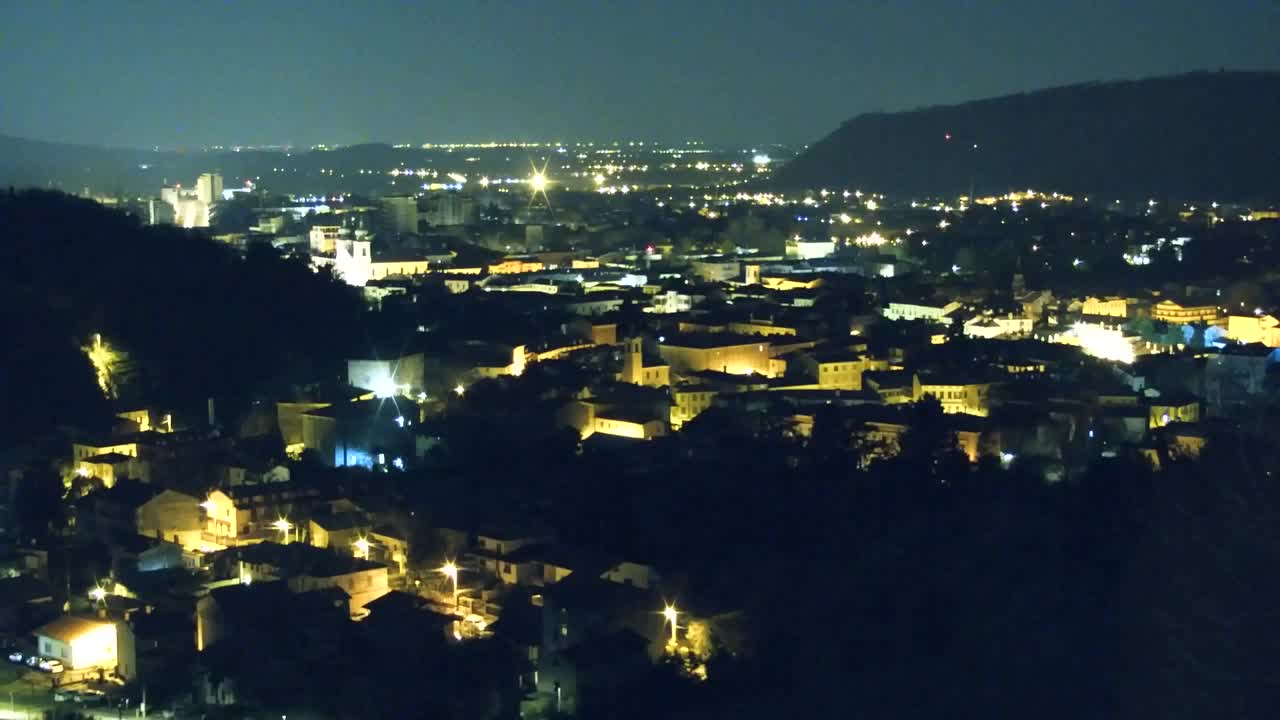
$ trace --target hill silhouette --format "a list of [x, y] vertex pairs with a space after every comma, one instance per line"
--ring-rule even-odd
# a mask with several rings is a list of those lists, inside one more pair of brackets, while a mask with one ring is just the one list
[[972, 182], [979, 193], [1026, 187], [1076, 193], [1095, 193], [1129, 199], [1152, 197], [1209, 198], [1226, 200], [1273, 199], [1280, 194], [1280, 132], [1280, 72], [1203, 72], [1171, 77], [1068, 86], [953, 105], [926, 108], [905, 112], [864, 114], [850, 120], [779, 170], [771, 182], [776, 188], [856, 188], [890, 193], [956, 195], [967, 193]]
[[0, 192], [0, 337], [0, 415], [5, 436], [0, 445], [103, 411], [103, 397], [82, 347], [97, 333], [130, 358], [130, 381], [118, 390], [121, 403], [152, 403], [175, 408], [199, 407], [207, 396], [246, 396], [320, 378], [340, 377], [346, 352], [363, 341], [363, 302], [357, 292], [327, 274], [317, 274], [301, 261], [283, 258], [268, 245], [255, 245], [244, 255], [199, 233], [168, 226], [142, 227], [134, 216], [86, 200], [50, 191]]

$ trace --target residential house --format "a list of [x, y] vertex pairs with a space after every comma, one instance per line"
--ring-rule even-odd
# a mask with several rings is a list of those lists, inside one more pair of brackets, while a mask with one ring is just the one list
[[1188, 324], [1200, 322], [1213, 324], [1218, 321], [1222, 313], [1216, 303], [1199, 302], [1166, 298], [1151, 306], [1151, 317], [1156, 320], [1178, 325]]
[[283, 579], [294, 593], [301, 593], [332, 588], [340, 589], [348, 596], [350, 613], [354, 618], [364, 614], [364, 605], [390, 591], [386, 565], [301, 543], [279, 544], [271, 541], [237, 548], [235, 557], [239, 559], [240, 577], [253, 581]]
[[770, 341], [728, 333], [681, 333], [667, 336], [659, 341], [659, 353], [677, 375], [686, 375], [693, 372], [712, 370], [733, 374], [758, 374], [770, 378], [773, 374], [770, 363], [772, 355]]
[[1270, 348], [1280, 347], [1280, 319], [1276, 318], [1279, 313], [1264, 312], [1259, 309], [1252, 314], [1232, 314], [1227, 317], [1227, 335], [1231, 340], [1243, 344], [1250, 344], [1257, 343]]
[[41, 656], [60, 660], [68, 670], [80, 670], [92, 668], [102, 668], [109, 671], [114, 670], [117, 664], [117, 629], [115, 623], [71, 615], [64, 615], [35, 630], [38, 651]]

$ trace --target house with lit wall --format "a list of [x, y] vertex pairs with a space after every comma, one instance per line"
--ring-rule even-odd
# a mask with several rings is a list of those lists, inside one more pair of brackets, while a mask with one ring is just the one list
[[671, 393], [672, 400], [670, 422], [673, 429], [678, 430], [683, 424], [692, 420], [711, 406], [714, 399], [718, 393], [708, 385], [693, 383], [672, 388]]
[[39, 628], [34, 632], [38, 653], [44, 657], [60, 660], [67, 670], [102, 669], [108, 671], [116, 669], [118, 658], [118, 634], [116, 624], [112, 622], [72, 615], [65, 615]]
[[1202, 322], [1211, 324], [1217, 322], [1222, 314], [1216, 303], [1199, 302], [1166, 298], [1152, 305], [1151, 312], [1152, 319], [1179, 325]]
[[315, 452], [321, 463], [333, 467], [361, 466], [368, 468], [393, 466], [402, 468], [414, 455], [414, 441], [411, 429], [417, 424], [420, 413], [416, 403], [403, 397], [396, 397], [337, 404], [302, 413], [303, 450]]
[[915, 399], [928, 395], [937, 399], [946, 413], [962, 413], [978, 416], [987, 416], [990, 410], [988, 400], [992, 383], [941, 373], [924, 374], [920, 378], [920, 396]]
[[670, 367], [664, 363], [646, 363], [644, 355], [644, 343], [642, 338], [634, 337], [625, 340], [622, 347], [623, 357], [623, 368], [616, 378], [620, 382], [654, 388], [666, 387], [670, 385]]
[[390, 592], [387, 565], [302, 543], [281, 544], [273, 542], [263, 542], [238, 548], [235, 556], [239, 563], [239, 577], [248, 582], [283, 580], [293, 593], [302, 593], [330, 589], [340, 589], [350, 598], [349, 609], [353, 617], [360, 616], [365, 604]]
[[1280, 319], [1277, 319], [1277, 313], [1264, 312], [1260, 308], [1251, 314], [1232, 314], [1227, 317], [1227, 335], [1229, 339], [1242, 344], [1260, 344], [1270, 348], [1280, 347]]
[[423, 353], [411, 353], [381, 358], [360, 358], [347, 360], [347, 384], [370, 391], [379, 397], [387, 398], [399, 395], [410, 396], [424, 388], [425, 368], [425, 361]]
[[700, 371], [711, 370], [734, 374], [758, 374], [767, 377], [773, 377], [771, 342], [765, 339], [726, 333], [680, 333], [666, 336], [659, 340], [659, 354], [677, 375]]
[[883, 316], [890, 321], [905, 320], [909, 321], [921, 320], [939, 323], [945, 323], [949, 321], [950, 314], [962, 308], [963, 304], [953, 301], [943, 303], [926, 303], [890, 302], [882, 311]]

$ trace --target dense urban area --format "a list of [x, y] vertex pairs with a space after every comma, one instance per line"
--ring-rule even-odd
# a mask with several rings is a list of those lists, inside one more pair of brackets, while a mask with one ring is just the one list
[[[12, 718], [72, 708], [94, 717], [480, 718], [780, 716], [1005, 717], [1034, 706], [1042, 717], [1246, 717], [1263, 697], [1248, 676], [1274, 651], [1275, 451], [1280, 210], [1269, 204], [1161, 197], [1122, 200], [1037, 188], [900, 198], [857, 187], [772, 191], [773, 157], [759, 148], [652, 147], [629, 144], [511, 144], [491, 176], [471, 171], [467, 147], [423, 167], [368, 167], [357, 190], [335, 180], [304, 194], [281, 194], [270, 176], [225, 176], [217, 166], [140, 195], [8, 189], [0, 200], [5, 306], [4, 346], [3, 561], [0, 626], [9, 642], [0, 700]], [[318, 168], [331, 148], [291, 151]], [[207, 149], [210, 165], [240, 149]]]

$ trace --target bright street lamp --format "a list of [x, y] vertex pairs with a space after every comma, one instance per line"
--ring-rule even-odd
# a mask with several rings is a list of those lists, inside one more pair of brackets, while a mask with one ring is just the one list
[[99, 603], [103, 602], [107, 594], [104, 588], [100, 586], [95, 586], [89, 593], [90, 598]]
[[363, 559], [369, 559], [371, 544], [366, 538], [362, 537], [353, 542], [353, 546], [356, 556]]
[[461, 397], [465, 394], [466, 388], [460, 381], [453, 389], [454, 393], [459, 397]]
[[452, 596], [453, 608], [456, 614], [458, 604], [458, 577], [459, 569], [455, 562], [448, 561], [438, 570], [443, 574], [452, 580]]
[[664, 622], [669, 623], [671, 627], [671, 644], [674, 645], [677, 641], [677, 632], [678, 628], [677, 619], [679, 613], [674, 605], [667, 604], [662, 611]]
[[284, 543], [287, 544], [289, 541], [289, 534], [293, 526], [286, 518], [282, 517], [271, 524], [271, 527], [282, 533]]

